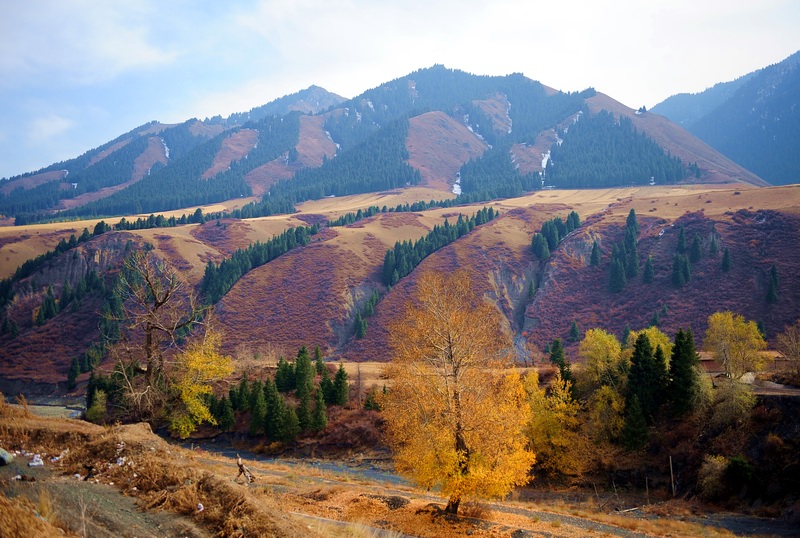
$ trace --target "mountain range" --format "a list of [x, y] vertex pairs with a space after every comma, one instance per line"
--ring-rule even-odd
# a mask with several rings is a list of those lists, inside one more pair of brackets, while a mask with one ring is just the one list
[[[216, 317], [225, 333], [225, 350], [248, 361], [275, 350], [287, 355], [302, 345], [320, 345], [328, 357], [350, 360], [388, 360], [387, 326], [413, 294], [418, 276], [427, 271], [467, 270], [476, 289], [498, 306], [521, 360], [530, 360], [554, 338], [567, 338], [573, 323], [584, 329], [599, 325], [618, 334], [656, 322], [668, 332], [687, 325], [702, 333], [708, 314], [729, 307], [760, 321], [770, 338], [800, 316], [800, 286], [794, 250], [784, 248], [800, 241], [800, 202], [795, 187], [769, 188], [766, 180], [719, 152], [690, 131], [724, 106], [743, 105], [760, 74], [751, 75], [717, 91], [677, 122], [643, 108], [636, 111], [592, 89], [563, 93], [518, 74], [501, 77], [475, 75], [437, 65], [395, 79], [348, 100], [314, 86], [245, 113], [168, 125], [152, 121], [74, 159], [0, 182], [0, 213], [17, 226], [0, 227], [0, 317], [0, 378], [53, 383], [65, 380], [71, 364], [101, 363], [108, 328], [99, 314], [113, 307], [113, 283], [126, 256], [134, 249], [149, 249], [181, 271], [192, 286], [215, 304]], [[625, 234], [622, 224], [632, 208], [640, 220], [638, 249], [622, 292], [609, 290], [609, 276]], [[563, 224], [574, 210], [581, 224], [558, 235], [547, 257], [532, 254], [532, 238], [553, 218]], [[691, 262], [691, 277], [676, 285], [672, 275], [681, 235], [699, 243], [701, 254]], [[790, 93], [791, 69], [772, 74], [774, 95]], [[777, 302], [765, 301], [772, 266], [781, 280]], [[640, 273], [647, 260], [655, 267], [653, 280], [644, 282]], [[725, 272], [720, 267], [725, 249], [734, 261]], [[601, 254], [597, 266], [589, 262], [595, 242]], [[269, 245], [270, 255], [258, 254], [261, 244]]]

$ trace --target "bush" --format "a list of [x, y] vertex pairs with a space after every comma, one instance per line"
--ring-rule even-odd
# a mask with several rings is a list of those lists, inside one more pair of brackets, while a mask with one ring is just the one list
[[756, 398], [748, 386], [741, 383], [730, 381], [719, 388], [716, 395], [716, 400], [710, 422], [712, 427], [717, 428], [724, 428], [740, 424], [748, 419], [756, 402]]
[[93, 423], [100, 423], [105, 419], [107, 412], [107, 396], [105, 391], [98, 388], [94, 394], [92, 406], [86, 411], [86, 420]]
[[716, 456], [706, 455], [699, 471], [698, 476], [698, 485], [701, 497], [705, 500], [710, 501], [717, 500], [725, 496], [727, 492], [727, 487], [725, 479], [726, 470], [728, 466], [728, 460], [723, 456]]

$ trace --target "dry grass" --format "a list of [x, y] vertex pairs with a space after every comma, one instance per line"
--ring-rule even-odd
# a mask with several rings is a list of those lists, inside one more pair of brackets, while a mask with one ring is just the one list
[[53, 516], [52, 505], [49, 498], [40, 498], [38, 505], [23, 497], [18, 497], [11, 499], [0, 493], [0, 536], [7, 537], [44, 538], [50, 538], [54, 536], [77, 536]]

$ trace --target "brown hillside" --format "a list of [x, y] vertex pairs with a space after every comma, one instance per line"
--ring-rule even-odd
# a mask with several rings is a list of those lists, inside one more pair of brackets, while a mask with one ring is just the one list
[[509, 133], [512, 129], [512, 124], [509, 112], [511, 105], [505, 96], [499, 93], [488, 99], [473, 101], [492, 122], [492, 127], [495, 132], [504, 133]]
[[409, 131], [406, 143], [409, 154], [408, 164], [419, 170], [424, 185], [449, 192], [451, 192], [453, 183], [459, 170], [463, 164], [482, 155], [488, 146], [466, 127], [443, 112], [430, 112], [412, 118], [409, 122]]
[[167, 164], [168, 160], [162, 140], [156, 136], [152, 136], [148, 139], [148, 143], [143, 153], [136, 157], [134, 164], [134, 169], [130, 180], [115, 186], [104, 188], [94, 192], [88, 192], [73, 198], [61, 200], [54, 208], [58, 210], [72, 209], [109, 196], [124, 189], [137, 182], [147, 175], [154, 164], [158, 162], [163, 164]]
[[219, 150], [216, 154], [212, 164], [201, 176], [202, 179], [209, 179], [229, 169], [232, 162], [242, 158], [255, 147], [258, 139], [258, 131], [251, 129], [242, 129], [230, 135], [223, 140]]
[[542, 163], [544, 156], [557, 141], [557, 135], [553, 129], [544, 131], [538, 135], [534, 145], [522, 144], [516, 144], [512, 146], [511, 150], [513, 162], [517, 165], [520, 172], [524, 174], [543, 171]]
[[0, 193], [7, 195], [14, 190], [21, 187], [26, 190], [32, 189], [40, 185], [53, 181], [60, 181], [66, 177], [66, 172], [63, 170], [57, 170], [33, 175], [13, 180], [5, 183], [0, 189]]
[[321, 166], [324, 157], [331, 158], [336, 154], [336, 144], [328, 137], [323, 128], [323, 124], [327, 116], [301, 116], [300, 121], [299, 140], [295, 148], [297, 152], [297, 161], [290, 164], [287, 160], [286, 154], [253, 170], [245, 176], [245, 181], [251, 186], [254, 196], [261, 196], [267, 192], [272, 185], [278, 181], [291, 178], [294, 173], [301, 168]]
[[630, 118], [636, 128], [644, 132], [666, 150], [678, 157], [686, 164], [697, 163], [703, 172], [703, 177], [697, 182], [710, 183], [719, 183], [742, 182], [760, 186], [769, 185], [764, 180], [735, 163], [671, 121], [660, 115], [649, 113], [638, 115], [631, 109], [601, 93], [597, 93], [594, 97], [586, 100], [589, 110], [594, 114], [604, 109], [619, 115], [623, 115]]

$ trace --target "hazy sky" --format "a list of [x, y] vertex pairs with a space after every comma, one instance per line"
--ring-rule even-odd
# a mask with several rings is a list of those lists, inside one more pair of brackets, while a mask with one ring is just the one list
[[591, 86], [631, 107], [652, 106], [678, 92], [696, 92], [780, 61], [800, 49], [800, 2], [796, 0], [495, 0], [491, 2], [467, 0], [212, 0], [30, 0], [4, 2], [0, 12], [0, 177], [8, 177], [78, 155], [148, 121], [174, 122], [244, 111], [315, 84], [349, 98], [389, 80], [437, 63], [477, 74], [500, 75], [518, 72], [559, 90], [575, 91]]

